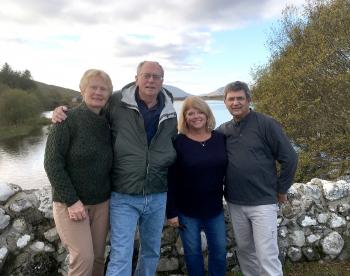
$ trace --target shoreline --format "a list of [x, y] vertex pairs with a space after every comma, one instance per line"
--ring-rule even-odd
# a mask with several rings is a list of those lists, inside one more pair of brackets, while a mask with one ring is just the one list
[[0, 141], [29, 135], [34, 131], [35, 131], [45, 125], [47, 125], [51, 124], [51, 120], [47, 118], [41, 117], [33, 122], [16, 125], [8, 126], [0, 126]]

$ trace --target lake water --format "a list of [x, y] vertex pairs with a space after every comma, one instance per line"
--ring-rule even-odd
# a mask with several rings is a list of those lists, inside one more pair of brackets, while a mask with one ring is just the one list
[[[37, 130], [26, 137], [14, 138], [0, 142], [0, 182], [7, 182], [20, 185], [24, 189], [37, 189], [49, 184], [46, 174], [43, 167], [43, 161], [45, 148], [48, 132], [48, 127], [46, 126], [39, 130]], [[217, 126], [226, 121], [230, 120], [231, 116], [226, 109], [222, 101], [209, 100], [211, 101], [207, 101], [213, 112], [217, 122]], [[174, 105], [176, 110], [179, 111], [183, 101], [175, 101]]]

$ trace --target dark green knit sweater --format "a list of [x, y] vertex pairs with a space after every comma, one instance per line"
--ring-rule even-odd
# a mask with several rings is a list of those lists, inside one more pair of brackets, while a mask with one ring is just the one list
[[53, 197], [53, 201], [65, 203], [69, 207], [80, 199], [84, 205], [91, 205], [100, 203], [108, 199], [110, 195], [110, 171], [112, 164], [113, 154], [110, 130], [108, 123], [105, 117], [94, 113], [83, 103], [78, 107], [68, 111], [68, 118], [62, 123], [54, 124], [51, 129], [47, 140], [44, 163], [45, 169], [52, 186]]

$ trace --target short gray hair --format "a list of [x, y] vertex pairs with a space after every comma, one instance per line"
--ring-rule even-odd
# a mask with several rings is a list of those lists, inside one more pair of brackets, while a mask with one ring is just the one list
[[163, 68], [158, 62], [154, 61], [149, 61], [145, 60], [145, 61], [140, 62], [137, 67], [137, 75], [139, 75], [139, 72], [140, 74], [142, 68], [145, 63], [153, 63], [159, 66], [160, 67], [162, 76], [164, 77], [164, 70]]
[[251, 93], [249, 88], [247, 84], [247, 83], [239, 81], [234, 81], [236, 82], [232, 82], [226, 85], [224, 89], [224, 99], [226, 99], [228, 93], [232, 91], [239, 91], [243, 90], [247, 99], [250, 101], [251, 101]]

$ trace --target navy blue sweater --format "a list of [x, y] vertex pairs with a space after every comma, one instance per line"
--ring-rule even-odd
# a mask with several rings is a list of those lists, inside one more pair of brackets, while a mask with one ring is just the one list
[[192, 140], [183, 134], [179, 134], [175, 140], [174, 144], [177, 154], [177, 159], [173, 166], [170, 168], [168, 182], [169, 187], [167, 205], [167, 215], [168, 219], [178, 216], [179, 212], [187, 216], [198, 218], [209, 218], [218, 214], [222, 209], [224, 179], [227, 163], [227, 158], [225, 146], [225, 137], [223, 134], [213, 131], [210, 139], [202, 143]]

